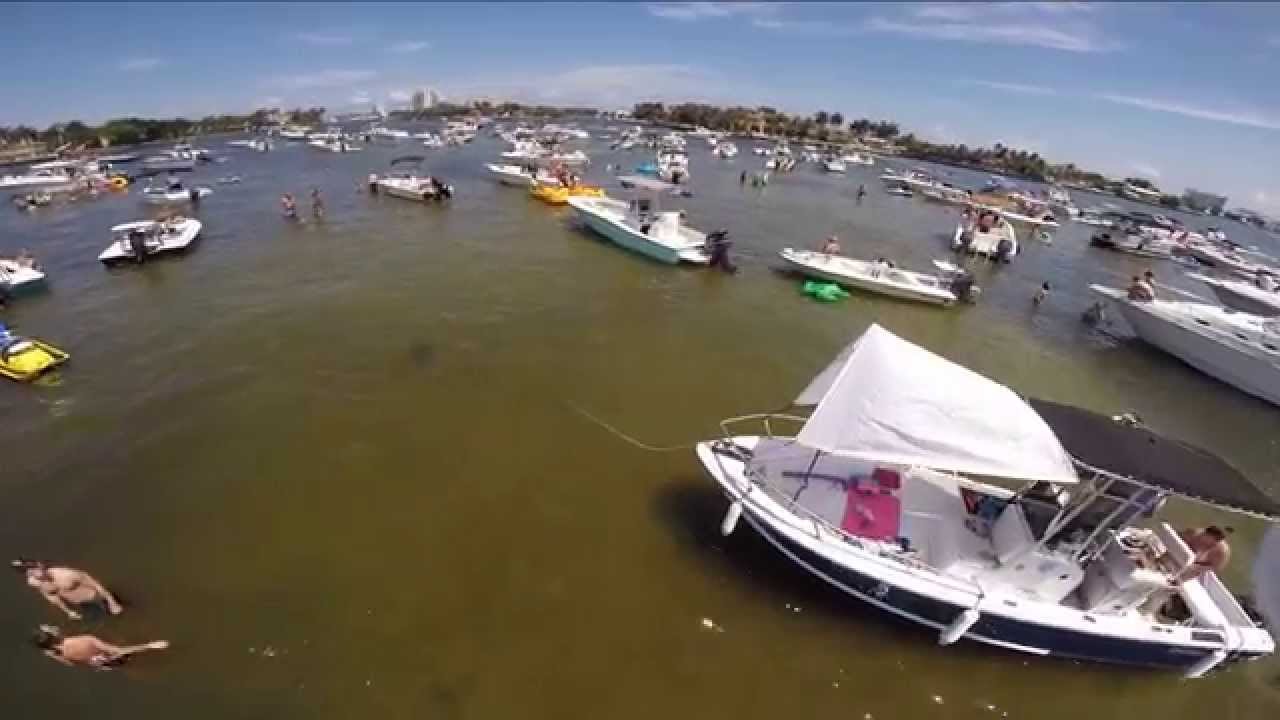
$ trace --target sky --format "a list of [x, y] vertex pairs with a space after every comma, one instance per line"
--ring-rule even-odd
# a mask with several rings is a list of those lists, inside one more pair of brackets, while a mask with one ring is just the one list
[[999, 142], [1116, 176], [1145, 176], [1173, 193], [1190, 186], [1227, 193], [1231, 205], [1280, 214], [1280, 4], [1097, 4], [1073, 2], [867, 4], [693, 3], [511, 4], [6, 4], [0, 38], [7, 57], [0, 79], [0, 125], [102, 120], [120, 115], [173, 116], [247, 111], [262, 106], [325, 106], [338, 111], [368, 101], [394, 106], [405, 103], [415, 88], [431, 87], [451, 99], [479, 97], [624, 109], [641, 100], [773, 106], [791, 112], [839, 111], [849, 118], [890, 119], [927, 140], [984, 145]]

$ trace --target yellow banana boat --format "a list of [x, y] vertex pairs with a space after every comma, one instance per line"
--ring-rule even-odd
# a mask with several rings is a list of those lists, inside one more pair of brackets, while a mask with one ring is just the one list
[[70, 354], [39, 340], [12, 335], [0, 324], [0, 375], [19, 382], [29, 382], [70, 359]]
[[598, 187], [583, 185], [575, 185], [571, 187], [556, 186], [542, 183], [536, 183], [531, 188], [530, 192], [532, 196], [552, 205], [565, 205], [570, 197], [604, 197], [604, 190]]

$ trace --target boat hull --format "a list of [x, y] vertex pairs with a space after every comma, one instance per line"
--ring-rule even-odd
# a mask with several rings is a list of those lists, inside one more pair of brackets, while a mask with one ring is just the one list
[[844, 287], [861, 291], [891, 297], [900, 300], [918, 302], [939, 307], [953, 304], [956, 298], [950, 293], [940, 290], [934, 293], [920, 291], [894, 283], [880, 282], [873, 278], [867, 278], [838, 272], [823, 267], [820, 263], [808, 262], [788, 248], [780, 251], [779, 256], [794, 269], [806, 275], [835, 283]]
[[1264, 302], [1242, 292], [1237, 291], [1230, 287], [1218, 284], [1210, 284], [1211, 288], [1224, 306], [1246, 313], [1267, 317], [1273, 317], [1280, 316], [1280, 295], [1271, 303]]
[[591, 230], [619, 246], [663, 263], [675, 265], [681, 261], [679, 252], [675, 249], [651, 242], [641, 234], [574, 204], [576, 215]]
[[1175, 323], [1153, 316], [1124, 299], [1115, 299], [1113, 303], [1141, 339], [1175, 357], [1194, 368], [1242, 391], [1276, 405], [1280, 405], [1280, 366], [1263, 358], [1242, 352], [1230, 351], [1209, 338]]

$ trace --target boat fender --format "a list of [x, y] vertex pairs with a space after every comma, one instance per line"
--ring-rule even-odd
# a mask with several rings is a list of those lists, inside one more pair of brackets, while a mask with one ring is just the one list
[[1219, 649], [1206, 656], [1187, 669], [1184, 676], [1189, 679], [1196, 679], [1201, 677], [1217, 666], [1227, 658], [1227, 651]]
[[720, 529], [722, 536], [729, 536], [735, 529], [740, 519], [743, 509], [742, 500], [736, 500], [729, 505], [721, 524]]
[[982, 616], [976, 608], [968, 608], [959, 614], [951, 624], [942, 629], [938, 638], [939, 645], [947, 646], [957, 642]]

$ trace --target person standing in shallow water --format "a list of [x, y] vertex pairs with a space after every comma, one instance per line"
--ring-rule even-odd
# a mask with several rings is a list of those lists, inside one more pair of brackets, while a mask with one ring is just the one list
[[114, 595], [97, 580], [87, 573], [73, 568], [47, 565], [43, 562], [18, 559], [11, 562], [11, 567], [24, 574], [27, 584], [42, 595], [48, 602], [64, 612], [72, 619], [80, 619], [81, 615], [76, 608], [87, 605], [99, 605], [112, 615], [119, 614], [124, 610]]
[[856, 194], [856, 203], [858, 206], [862, 205], [864, 197], [866, 196], [867, 192], [865, 188], [865, 184], [860, 184]]
[[282, 195], [280, 202], [283, 214], [285, 219], [294, 221], [298, 220], [296, 202], [290, 193], [286, 193]]
[[322, 219], [325, 214], [325, 207], [324, 202], [318, 187], [313, 187], [310, 194], [312, 211], [313, 216], [317, 219]]

